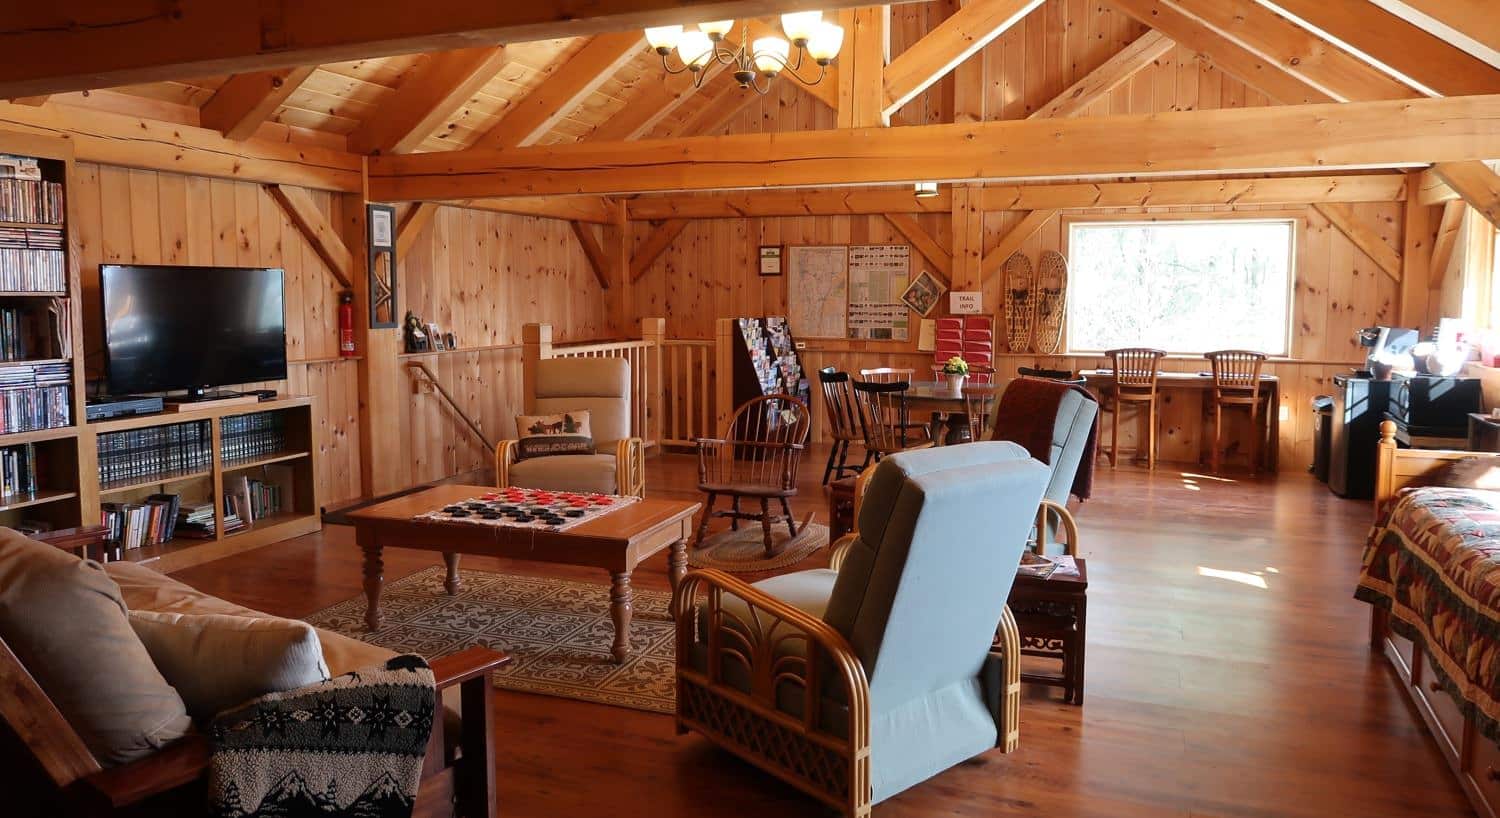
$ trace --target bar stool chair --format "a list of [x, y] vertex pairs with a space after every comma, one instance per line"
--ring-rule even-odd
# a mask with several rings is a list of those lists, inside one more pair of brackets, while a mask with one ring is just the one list
[[1110, 358], [1114, 376], [1114, 388], [1107, 405], [1101, 404], [1101, 408], [1112, 413], [1110, 454], [1111, 469], [1117, 466], [1120, 416], [1126, 404], [1144, 407], [1147, 418], [1147, 456], [1148, 468], [1154, 470], [1157, 453], [1158, 435], [1158, 415], [1157, 410], [1159, 363], [1166, 353], [1160, 350], [1148, 348], [1121, 348], [1106, 351], [1106, 355]]
[[1260, 456], [1261, 436], [1257, 426], [1260, 419], [1261, 391], [1261, 374], [1267, 354], [1245, 350], [1221, 350], [1206, 353], [1204, 357], [1211, 363], [1213, 379], [1213, 444], [1210, 467], [1213, 473], [1220, 473], [1222, 445], [1221, 441], [1223, 412], [1226, 408], [1243, 407], [1248, 408], [1252, 432], [1250, 457], [1252, 473], [1258, 473]]
[[833, 442], [822, 482], [826, 485], [831, 478], [842, 479], [845, 471], [858, 473], [863, 467], [846, 465], [849, 447], [852, 442], [863, 442], [864, 438], [850, 378], [848, 373], [837, 371], [833, 366], [820, 369], [818, 374], [829, 424], [829, 429]]
[[996, 402], [1000, 391], [994, 384], [973, 384], [964, 386], [962, 390], [964, 401], [970, 442], [989, 441]]

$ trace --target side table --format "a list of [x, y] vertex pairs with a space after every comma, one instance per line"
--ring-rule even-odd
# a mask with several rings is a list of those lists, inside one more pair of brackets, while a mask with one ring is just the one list
[[1008, 600], [1019, 630], [1023, 655], [1058, 660], [1062, 670], [1057, 674], [1021, 672], [1021, 681], [1064, 688], [1064, 700], [1079, 706], [1083, 703], [1086, 631], [1087, 587], [1087, 568], [1085, 559], [1075, 558], [1078, 576], [1059, 576], [1055, 574], [1044, 578], [1017, 575]]
[[855, 529], [853, 516], [855, 487], [858, 476], [856, 475], [835, 480], [830, 484], [829, 505], [830, 533], [830, 543]]

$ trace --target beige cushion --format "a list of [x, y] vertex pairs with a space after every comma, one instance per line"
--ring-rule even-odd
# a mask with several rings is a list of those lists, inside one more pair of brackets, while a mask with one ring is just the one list
[[576, 410], [590, 411], [593, 437], [600, 450], [607, 449], [616, 441], [630, 437], [630, 366], [626, 360], [615, 358], [560, 358], [541, 361], [538, 366], [534, 409], [537, 414], [557, 413]]
[[191, 726], [182, 698], [165, 680], [129, 624], [120, 590], [97, 562], [83, 560], [54, 547], [28, 539], [10, 528], [0, 528], [0, 634], [101, 764], [108, 766], [136, 760], [183, 736]]
[[595, 454], [591, 455], [560, 455], [530, 459], [513, 464], [509, 470], [509, 483], [514, 486], [559, 491], [592, 492], [607, 494], [616, 494], [616, 460], [613, 454]]
[[595, 447], [590, 424], [590, 412], [586, 410], [571, 410], [562, 413], [546, 415], [518, 415], [516, 419], [518, 434], [517, 455], [518, 459], [569, 454], [595, 454]]
[[[240, 617], [267, 618], [267, 614], [237, 605], [205, 593], [139, 564], [127, 562], [116, 562], [105, 565], [105, 570], [118, 585], [125, 601], [133, 611], [150, 611], [201, 614], [221, 614]], [[354, 670], [381, 664], [396, 655], [392, 651], [327, 630], [317, 629], [323, 657], [330, 676], [337, 676]]]
[[189, 715], [202, 723], [220, 712], [267, 693], [288, 691], [330, 678], [316, 630], [306, 623], [271, 617], [254, 618], [216, 614], [192, 614], [132, 611], [129, 620], [160, 671], [184, 699]]
[[1406, 484], [1413, 487], [1432, 486], [1469, 489], [1500, 490], [1500, 462], [1491, 457], [1468, 457], [1446, 462], [1440, 467], [1418, 476]]

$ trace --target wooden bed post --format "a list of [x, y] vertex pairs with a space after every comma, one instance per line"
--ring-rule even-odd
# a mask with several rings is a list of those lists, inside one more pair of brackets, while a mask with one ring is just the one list
[[1396, 425], [1393, 421], [1385, 420], [1380, 425], [1380, 437], [1377, 453], [1373, 508], [1377, 517], [1382, 504], [1388, 498], [1393, 495], [1396, 489], [1395, 482], [1395, 461], [1398, 448], [1395, 439]]

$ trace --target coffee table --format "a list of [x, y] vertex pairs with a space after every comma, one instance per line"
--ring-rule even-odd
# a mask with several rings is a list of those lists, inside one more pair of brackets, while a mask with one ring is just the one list
[[630, 574], [641, 561], [669, 548], [669, 576], [674, 590], [687, 568], [686, 546], [699, 502], [647, 498], [558, 533], [530, 528], [467, 524], [462, 522], [414, 519], [417, 515], [495, 490], [493, 486], [441, 485], [352, 512], [348, 516], [356, 529], [357, 542], [364, 554], [364, 588], [367, 599], [366, 625], [371, 632], [381, 626], [379, 605], [383, 582], [383, 550], [386, 546], [443, 552], [448, 571], [445, 586], [450, 595], [459, 591], [457, 568], [460, 553], [603, 569], [611, 578], [610, 611], [615, 630], [611, 653], [617, 663], [628, 657], [633, 597]]

